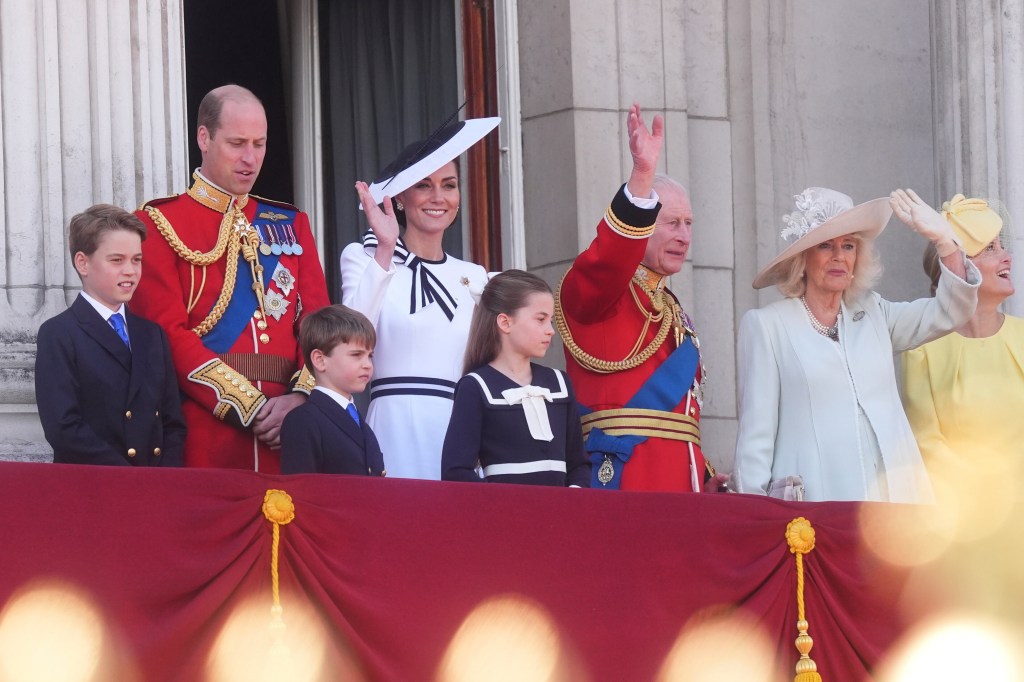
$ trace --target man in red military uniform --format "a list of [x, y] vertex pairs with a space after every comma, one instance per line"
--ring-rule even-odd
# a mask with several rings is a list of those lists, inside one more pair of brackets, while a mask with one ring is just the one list
[[592, 488], [701, 492], [724, 484], [728, 476], [715, 474], [702, 453], [700, 437], [700, 415], [705, 375], [700, 362], [699, 343], [691, 322], [675, 296], [665, 286], [665, 279], [682, 268], [691, 240], [692, 210], [685, 190], [678, 183], [655, 172], [663, 140], [663, 122], [657, 115], [648, 132], [638, 105], [632, 105], [626, 121], [634, 167], [628, 182], [616, 195], [597, 228], [597, 236], [587, 250], [579, 255], [559, 286], [555, 316], [565, 347], [567, 370], [576, 390], [593, 468]]
[[191, 186], [183, 194], [146, 203], [137, 213], [155, 236], [144, 243], [145, 274], [133, 299], [133, 310], [161, 324], [169, 338], [188, 428], [184, 454], [186, 465], [243, 468], [275, 473], [281, 468], [277, 451], [283, 417], [304, 400], [316, 382], [304, 366], [296, 335], [300, 317], [329, 303], [325, 280], [306, 215], [293, 206], [248, 195], [262, 167], [267, 142], [267, 122], [262, 104], [248, 89], [228, 84], [209, 92], [199, 106], [197, 137], [203, 160]]

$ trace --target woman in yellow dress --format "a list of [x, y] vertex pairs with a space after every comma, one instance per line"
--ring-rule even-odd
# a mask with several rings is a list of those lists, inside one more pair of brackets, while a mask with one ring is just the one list
[[[904, 353], [902, 361], [904, 407], [930, 474], [956, 479], [964, 466], [975, 469], [997, 462], [1009, 464], [1008, 457], [1024, 451], [1024, 320], [1001, 312], [1000, 305], [1015, 292], [1011, 277], [1011, 254], [1007, 252], [1002, 218], [983, 200], [957, 195], [943, 206], [943, 212], [968, 256], [982, 274], [976, 311], [966, 324], [946, 336]], [[939, 272], [934, 249], [925, 252], [925, 268], [935, 284]], [[981, 457], [994, 457], [988, 463]]]

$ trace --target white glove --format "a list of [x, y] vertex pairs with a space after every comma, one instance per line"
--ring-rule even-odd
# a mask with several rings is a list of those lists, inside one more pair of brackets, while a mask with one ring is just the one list
[[896, 216], [913, 230], [925, 237], [934, 244], [940, 258], [944, 258], [954, 253], [961, 248], [955, 237], [952, 227], [945, 218], [927, 204], [911, 189], [898, 189], [890, 194], [889, 202]]

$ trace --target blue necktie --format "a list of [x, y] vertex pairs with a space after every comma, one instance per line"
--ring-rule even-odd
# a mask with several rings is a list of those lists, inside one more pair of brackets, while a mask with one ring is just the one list
[[127, 333], [124, 319], [120, 313], [115, 313], [109, 318], [109, 322], [125, 345], [130, 348], [129, 339]]
[[355, 422], [358, 427], [360, 424], [360, 419], [358, 411], [354, 403], [350, 402], [347, 407], [346, 410]]

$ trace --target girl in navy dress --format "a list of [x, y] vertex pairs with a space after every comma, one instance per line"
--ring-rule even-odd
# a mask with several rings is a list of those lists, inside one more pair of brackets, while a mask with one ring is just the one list
[[554, 334], [552, 324], [554, 301], [550, 287], [538, 276], [519, 270], [508, 270], [490, 279], [474, 312], [464, 364], [465, 375], [456, 386], [453, 411], [442, 450], [442, 480], [479, 481], [478, 466], [485, 481], [560, 486], [589, 487], [591, 465], [585, 456], [580, 421], [572, 388], [564, 372], [530, 362], [545, 355]]

